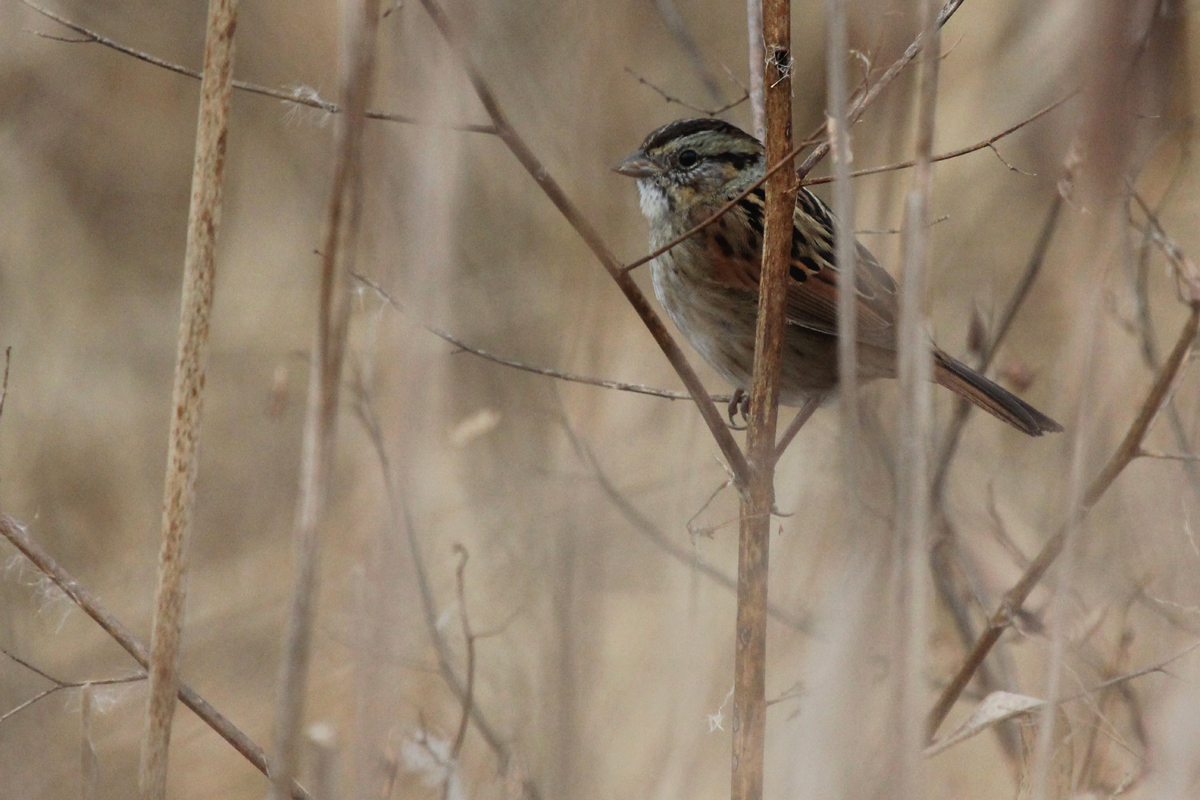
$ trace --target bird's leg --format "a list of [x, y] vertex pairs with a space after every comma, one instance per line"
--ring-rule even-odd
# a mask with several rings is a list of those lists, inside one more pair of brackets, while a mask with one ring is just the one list
[[749, 413], [749, 406], [750, 396], [743, 390], [738, 387], [735, 391], [728, 405], [727, 412], [730, 423], [730, 428], [734, 430], [746, 430], [747, 424], [738, 425], [734, 417], [740, 413], [743, 423], [748, 423]]

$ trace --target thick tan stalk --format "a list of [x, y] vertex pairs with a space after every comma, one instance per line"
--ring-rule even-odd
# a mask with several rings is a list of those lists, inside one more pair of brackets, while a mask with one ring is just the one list
[[233, 37], [236, 24], [236, 0], [210, 0], [184, 268], [180, 323], [163, 505], [162, 536], [149, 667], [149, 695], [141, 748], [139, 783], [144, 800], [159, 800], [165, 796], [168, 748], [178, 686], [177, 675], [185, 595], [186, 547], [190, 530], [198, 456], [214, 276], [214, 255], [225, 159], [232, 77]]
[[293, 534], [296, 561], [291, 602], [280, 670], [271, 774], [274, 799], [287, 797], [297, 768], [318, 587], [320, 556], [320, 530], [334, 458], [341, 377], [349, 317], [348, 275], [353, 272], [361, 221], [362, 191], [362, 141], [365, 128], [365, 113], [375, 66], [375, 42], [380, 12], [378, 0], [354, 2], [343, 16], [349, 26], [343, 37], [342, 106], [346, 111], [337, 130], [337, 159], [332, 183], [323, 245], [316, 335], [312, 351], [307, 414], [303, 439], [299, 497]]
[[[758, 800], [762, 797], [765, 736], [766, 623], [767, 619], [770, 524], [774, 498], [773, 489], [780, 364], [785, 330], [786, 281], [792, 241], [794, 207], [798, 182], [792, 169], [780, 169], [766, 183], [765, 233], [747, 447], [750, 476], [748, 488], [742, 493], [739, 544], [738, 605], [736, 628], [731, 797], [735, 800]], [[763, 5], [763, 38], [767, 55], [765, 70], [766, 146], [768, 163], [776, 163], [792, 150], [791, 99], [790, 0], [766, 0]]]

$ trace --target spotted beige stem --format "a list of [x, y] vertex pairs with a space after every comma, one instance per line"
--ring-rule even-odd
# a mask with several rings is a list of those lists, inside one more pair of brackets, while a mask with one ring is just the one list
[[160, 800], [165, 796], [169, 740], [178, 689], [178, 666], [185, 596], [186, 548], [192, 521], [214, 278], [214, 252], [219, 219], [232, 84], [233, 38], [236, 25], [236, 0], [210, 0], [184, 267], [181, 312], [164, 492], [161, 545], [149, 666], [149, 695], [141, 748], [139, 784], [143, 800]]

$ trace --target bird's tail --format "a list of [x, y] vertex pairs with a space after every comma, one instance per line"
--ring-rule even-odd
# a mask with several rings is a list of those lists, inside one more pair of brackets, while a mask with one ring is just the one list
[[1044, 433], [1062, 431], [1061, 425], [1005, 389], [964, 364], [941, 352], [935, 351], [934, 380], [994, 416], [1031, 436], [1039, 436]]

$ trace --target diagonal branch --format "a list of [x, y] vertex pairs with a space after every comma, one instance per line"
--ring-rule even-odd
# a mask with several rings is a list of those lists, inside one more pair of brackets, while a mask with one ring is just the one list
[[[148, 649], [119, 619], [112, 615], [88, 589], [81, 584], [45, 550], [31, 538], [23, 527], [7, 514], [0, 512], [0, 534], [13, 545], [107, 633], [144, 669], [148, 666]], [[178, 686], [178, 699], [187, 706], [206, 724], [231, 745], [257, 769], [267, 775], [267, 760], [265, 751], [193, 689], [181, 682]], [[310, 794], [296, 782], [291, 785], [291, 795], [294, 800], [309, 800]]]
[[610, 274], [644, 323], [690, 393], [735, 476], [738, 486], [744, 488], [748, 483], [749, 470], [746, 460], [683, 352], [641, 290], [597, 232], [512, 126], [483, 75], [468, 52], [464, 41], [436, 0], [421, 0], [422, 5], [459, 61], [480, 101], [494, 124], [497, 134]]
[[[1149, 428], [1174, 387], [1200, 330], [1200, 299], [1191, 303], [1191, 312], [1174, 347], [1123, 440], [1105, 466], [1087, 488], [1075, 522], [1081, 521], [1104, 494], [1124, 468], [1140, 454], [1142, 442]], [[1010, 626], [1031, 592], [1063, 550], [1069, 525], [1064, 525], [1050, 538], [1019, 580], [1007, 593], [957, 674], [945, 688], [927, 718], [926, 733], [932, 738], [980, 665], [1001, 636]]]

